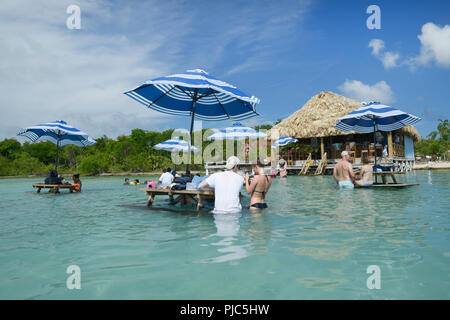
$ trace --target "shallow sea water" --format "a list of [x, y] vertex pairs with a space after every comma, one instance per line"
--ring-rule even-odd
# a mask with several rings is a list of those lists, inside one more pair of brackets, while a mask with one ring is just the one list
[[[124, 186], [122, 177], [82, 177], [83, 193], [71, 194], [64, 190], [58, 196], [43, 191], [38, 195], [30, 186], [40, 179], [0, 179], [0, 299], [433, 299], [450, 299], [450, 293], [450, 222], [450, 170], [412, 172], [401, 176], [399, 180], [421, 185], [400, 189], [361, 189], [339, 191], [331, 176], [307, 177], [289, 176], [286, 182], [276, 178], [266, 198], [269, 208], [256, 214], [244, 209], [240, 215], [220, 216], [192, 214], [193, 209], [170, 205], [165, 197], [157, 197], [151, 210], [146, 209], [146, 196], [139, 186]], [[81, 268], [81, 290], [70, 290], [66, 288], [67, 267], [75, 264]], [[376, 264], [381, 270], [381, 289], [368, 289], [366, 283], [368, 276], [367, 267]], [[248, 195], [241, 203], [248, 206]]]

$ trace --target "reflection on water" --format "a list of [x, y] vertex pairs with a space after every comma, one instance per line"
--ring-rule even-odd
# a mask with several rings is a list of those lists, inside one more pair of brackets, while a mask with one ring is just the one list
[[240, 227], [240, 223], [239, 221], [242, 216], [242, 213], [234, 213], [230, 214], [214, 214], [214, 221], [217, 231], [212, 237], [208, 237], [208, 239], [213, 239], [214, 242], [211, 242], [210, 245], [218, 247], [217, 251], [223, 255], [212, 258], [201, 260], [205, 263], [219, 263], [243, 259], [249, 255], [246, 249], [247, 245], [240, 245], [238, 239]]

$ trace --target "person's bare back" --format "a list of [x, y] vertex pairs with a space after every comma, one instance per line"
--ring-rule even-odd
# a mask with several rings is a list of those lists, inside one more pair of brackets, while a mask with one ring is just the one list
[[338, 183], [340, 187], [349, 188], [353, 188], [353, 183], [355, 175], [354, 176], [353, 168], [352, 164], [348, 161], [349, 157], [348, 153], [345, 151], [343, 152], [342, 153], [342, 160], [337, 163], [334, 168], [333, 172], [333, 176], [336, 182], [337, 183]]
[[352, 180], [353, 173], [353, 169], [351, 164], [348, 162], [344, 160], [342, 160], [338, 162], [335, 167], [336, 171], [336, 175], [339, 177], [337, 181], [350, 180]]

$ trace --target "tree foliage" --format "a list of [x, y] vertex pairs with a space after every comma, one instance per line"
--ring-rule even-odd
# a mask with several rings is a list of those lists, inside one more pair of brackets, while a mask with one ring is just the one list
[[450, 147], [450, 135], [449, 120], [439, 120], [439, 123], [437, 127], [437, 131], [433, 131], [427, 135], [427, 139], [423, 139], [420, 141], [415, 143], [415, 156], [430, 156], [434, 158], [441, 157], [447, 158]]

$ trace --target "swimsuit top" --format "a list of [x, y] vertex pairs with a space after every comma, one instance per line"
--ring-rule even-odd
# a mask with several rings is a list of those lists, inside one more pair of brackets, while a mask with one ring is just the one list
[[[252, 193], [252, 197], [253, 195], [253, 193], [257, 192], [262, 194], [262, 198], [265, 199], [265, 193], [267, 192], [263, 191], [260, 191], [256, 190], [256, 185], [255, 188]], [[268, 182], [268, 178], [269, 177], [265, 176], [267, 182]]]

